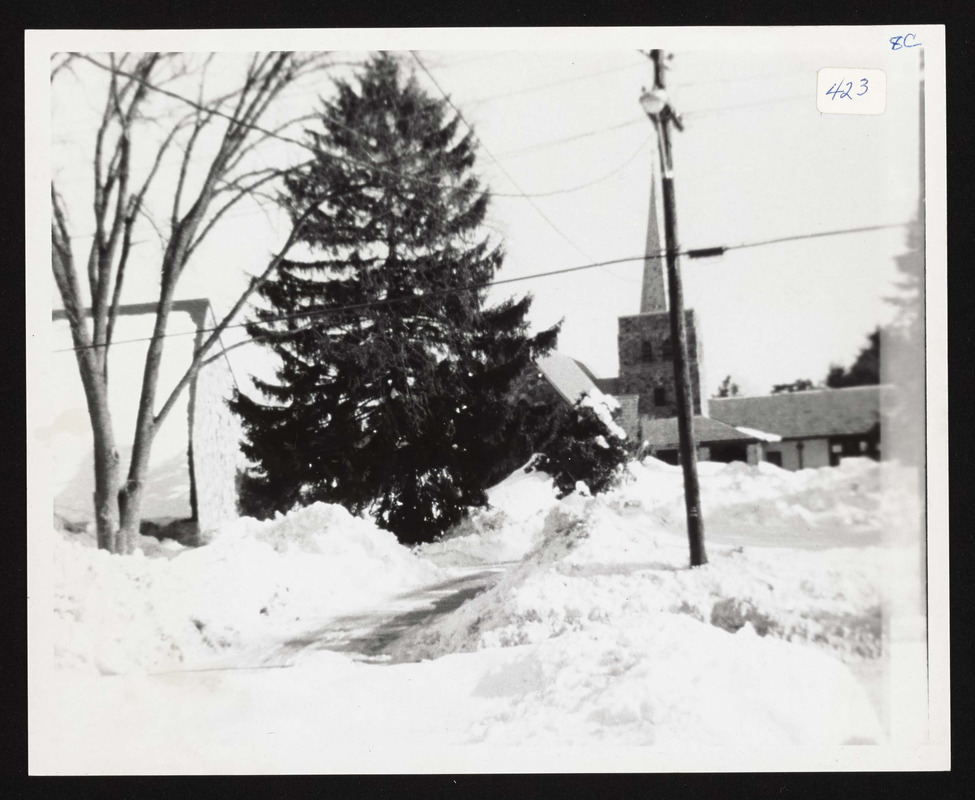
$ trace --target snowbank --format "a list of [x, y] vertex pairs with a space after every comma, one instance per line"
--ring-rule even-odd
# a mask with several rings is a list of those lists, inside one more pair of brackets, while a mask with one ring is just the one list
[[463, 604], [458, 610], [397, 643], [400, 658], [435, 658], [451, 652], [535, 643], [565, 634], [607, 624], [624, 630], [638, 630], [657, 614], [680, 614], [734, 633], [749, 623], [758, 635], [815, 645], [846, 658], [872, 658], [880, 655], [882, 570], [885, 564], [880, 547], [831, 549], [819, 551], [790, 548], [743, 548], [709, 542], [709, 564], [692, 570], [688, 567], [687, 544], [683, 532], [663, 517], [626, 504], [625, 492], [557, 506], [546, 515], [539, 547], [505, 575], [495, 587]]
[[415, 553], [442, 566], [471, 566], [518, 561], [537, 546], [544, 528], [546, 513], [558, 503], [557, 490], [551, 477], [546, 474], [526, 467], [517, 470], [487, 492], [489, 505], [486, 509], [476, 509], [464, 520], [435, 542], [419, 546]]
[[171, 549], [149, 537], [141, 537], [141, 548], [132, 556], [117, 556], [95, 549], [89, 536], [73, 542], [59, 538], [54, 551], [56, 666], [108, 673], [183, 668], [254, 654], [319, 620], [370, 606], [382, 598], [436, 579], [442, 574], [436, 566], [418, 559], [370, 520], [353, 517], [344, 508], [320, 503], [266, 522], [244, 518], [222, 528], [209, 545], [194, 549]]
[[[390, 651], [397, 660], [438, 659], [457, 652], [481, 653], [509, 647], [523, 652], [505, 674], [523, 687], [503, 714], [483, 721], [484, 741], [549, 736], [580, 743], [606, 737], [641, 743], [754, 741], [802, 743], [880, 741], [880, 729], [884, 588], [896, 584], [910, 562], [909, 548], [879, 547], [885, 500], [897, 488], [884, 479], [888, 467], [860, 459], [832, 468], [791, 473], [766, 464], [702, 464], [700, 469], [709, 564], [692, 570], [688, 565], [680, 469], [652, 460], [631, 466], [630, 479], [614, 490], [594, 498], [574, 496], [554, 501], [544, 475], [514, 475], [496, 494], [497, 507], [480, 518], [495, 524], [483, 542], [468, 532], [440, 543], [456, 559], [486, 560], [496, 553], [498, 541], [525, 547], [528, 554], [493, 587], [437, 621], [400, 639]], [[532, 485], [537, 502], [533, 506], [512, 490]], [[854, 675], [870, 677], [865, 690]]]
[[[64, 541], [56, 547], [58, 665], [77, 668], [75, 683], [59, 682], [57, 707], [70, 721], [59, 730], [62, 757], [84, 769], [126, 769], [125, 752], [144, 769], [170, 771], [192, 768], [324, 771], [347, 768], [333, 754], [399, 752], [404, 742], [430, 753], [441, 745], [555, 745], [754, 746], [863, 744], [885, 740], [885, 588], [902, 584], [918, 557], [905, 540], [880, 534], [919, 510], [905, 496], [913, 478], [867, 460], [792, 474], [766, 464], [700, 464], [709, 564], [689, 569], [680, 470], [647, 458], [617, 489], [595, 497], [574, 494], [560, 501], [548, 475], [520, 470], [490, 491], [491, 508], [477, 511], [441, 541], [409, 551], [371, 521], [322, 504], [264, 523], [244, 519], [226, 527], [204, 548], [181, 550], [143, 540], [155, 556], [117, 557]], [[407, 617], [384, 652], [385, 666], [354, 661], [324, 649], [382, 618], [359, 615], [382, 607]], [[496, 585], [435, 617], [409, 611], [420, 595], [448, 598], [461, 577], [510, 561]], [[152, 671], [222, 663], [234, 667], [262, 665], [291, 645], [286, 669], [101, 679], [99, 673]], [[128, 723], [112, 745], [85, 746], [89, 729], [108, 729], [122, 707]], [[163, 758], [126, 745], [142, 737], [180, 743]]]
[[602, 624], [530, 647], [515, 648], [517, 656], [483, 676], [478, 691], [506, 699], [502, 708], [478, 721], [470, 730], [475, 742], [508, 746], [531, 741], [555, 741], [568, 745], [589, 745], [610, 742], [626, 745], [685, 746], [758, 746], [858, 744], [882, 742], [883, 732], [865, 694], [851, 673], [839, 662], [819, 652], [756, 636], [750, 628], [733, 635], [682, 616], [657, 615], [635, 630]]
[[[702, 462], [698, 465], [707, 541], [738, 545], [773, 545], [815, 549], [824, 547], [878, 545], [881, 531], [910, 512], [912, 496], [903, 489], [907, 478], [890, 465], [880, 465], [868, 459], [846, 459], [840, 467], [790, 472], [765, 462], [752, 466], [738, 461], [730, 464]], [[489, 491], [489, 508], [476, 510], [437, 542], [419, 547], [417, 553], [440, 565], [478, 565], [520, 560], [541, 543], [548, 512], [560, 504], [550, 476], [521, 468]], [[641, 463], [631, 463], [625, 482], [602, 498], [621, 517], [647, 516], [654, 526], [682, 531], [685, 517], [682, 469], [648, 457]], [[562, 501], [567, 508], [580, 503], [584, 499], [577, 494]]]

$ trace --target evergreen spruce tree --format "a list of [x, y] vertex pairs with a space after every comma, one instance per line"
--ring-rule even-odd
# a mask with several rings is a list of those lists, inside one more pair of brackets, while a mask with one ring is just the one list
[[486, 502], [484, 492], [511, 439], [526, 424], [525, 409], [509, 401], [508, 387], [533, 358], [554, 346], [557, 328], [529, 337], [526, 319], [531, 297], [485, 307], [486, 291], [466, 288], [493, 280], [504, 254], [479, 233], [489, 202], [472, 171], [476, 153], [472, 135], [461, 136], [444, 100], [429, 98], [411, 77], [405, 79], [394, 57], [382, 53], [372, 58], [354, 82], [337, 82], [335, 98], [324, 102], [323, 132], [314, 134], [315, 161], [289, 178], [283, 202], [294, 220], [311, 211], [303, 238], [311, 254], [308, 261], [283, 261], [277, 278], [258, 290], [263, 302], [247, 331], [271, 347], [280, 359], [275, 382], [254, 380], [266, 403], [238, 394], [232, 404], [245, 428], [244, 452], [255, 466], [244, 478], [244, 512], [262, 515], [319, 500], [340, 503], [355, 513], [367, 508], [404, 543], [429, 541], [459, 519], [468, 507]]

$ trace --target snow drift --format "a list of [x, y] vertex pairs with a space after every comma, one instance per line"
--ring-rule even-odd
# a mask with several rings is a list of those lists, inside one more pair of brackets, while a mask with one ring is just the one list
[[[280, 767], [291, 727], [296, 748], [309, 740], [318, 744], [306, 763], [289, 751], [286, 768], [322, 768], [321, 753], [353, 740], [380, 751], [408, 740], [420, 747], [448, 744], [512, 745], [523, 741], [561, 745], [828, 744], [880, 742], [884, 737], [884, 581], [898, 582], [912, 560], [909, 546], [880, 535], [893, 520], [913, 513], [888, 465], [858, 460], [837, 467], [791, 473], [769, 466], [700, 464], [709, 564], [689, 569], [679, 470], [648, 458], [617, 489], [594, 498], [577, 493], [559, 501], [549, 476], [520, 469], [490, 492], [491, 507], [476, 511], [440, 541], [408, 550], [370, 520], [321, 503], [265, 523], [243, 518], [220, 531], [211, 544], [190, 551], [144, 538], [142, 555], [113, 557], [81, 543], [58, 542], [56, 664], [85, 682], [61, 703], [74, 708], [84, 693], [100, 692], [131, 709], [129, 717], [159, 735], [176, 738], [200, 728], [201, 746], [217, 760], [211, 738], [227, 737], [226, 759], [244, 752], [270, 772]], [[336, 617], [405, 604], [422, 586], [435, 589], [503, 562], [507, 570], [493, 587], [433, 618], [407, 627], [385, 647], [386, 665], [357, 662], [333, 649]], [[107, 683], [98, 674], [185, 671], [189, 666], [263, 666], [284, 643], [296, 643], [286, 669], [260, 673], [208, 673], [206, 689], [187, 673], [164, 691], [168, 708], [188, 691], [194, 699], [177, 720], [142, 685]], [[263, 729], [275, 732], [274, 750], [261, 751]]]
[[319, 503], [263, 523], [246, 517], [224, 527], [207, 546], [188, 550], [144, 536], [135, 556], [119, 556], [95, 549], [92, 536], [61, 534], [76, 541], [58, 540], [55, 551], [55, 581], [56, 665], [108, 673], [142, 670], [154, 671], [219, 664], [247, 653], [256, 655], [273, 644], [326, 618], [364, 608], [390, 595], [439, 578], [439, 568], [414, 557], [392, 535], [369, 520], [352, 516], [342, 507]]
[[[396, 647], [400, 658], [435, 658], [451, 652], [534, 643], [570, 632], [605, 625], [628, 630], [640, 628], [656, 614], [680, 614], [734, 633], [747, 626], [757, 634], [813, 645], [847, 659], [876, 658], [881, 652], [882, 550], [878, 547], [850, 547], [877, 535], [877, 464], [858, 464], [844, 469], [811, 471], [806, 475], [737, 464], [704, 466], [701, 484], [711, 562], [693, 570], [688, 567], [687, 542], [683, 532], [679, 478], [664, 465], [650, 462], [632, 467], [633, 480], [612, 493], [592, 498], [573, 497], [549, 503], [545, 476], [526, 476], [502, 489], [533, 482], [546, 502], [534, 507], [503, 491], [492, 498], [501, 505], [511, 498], [511, 505], [476, 515], [470, 526], [486, 529], [486, 536], [467, 533], [424, 549], [442, 564], [449, 553], [456, 561], [494, 557], [500, 530], [512, 529], [517, 534], [509, 540], [534, 549], [492, 589], [468, 602], [451, 615], [401, 640]], [[755, 528], [763, 540], [779, 535], [779, 548], [734, 545]], [[842, 535], [847, 546], [816, 550], [817, 545], [837, 542]], [[506, 516], [512, 519], [507, 528], [497, 521]]]

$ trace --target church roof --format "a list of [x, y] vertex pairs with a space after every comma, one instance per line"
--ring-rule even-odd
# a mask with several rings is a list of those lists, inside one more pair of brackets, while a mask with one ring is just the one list
[[590, 376], [589, 370], [584, 370], [576, 360], [557, 352], [553, 352], [538, 359], [536, 365], [544, 376], [563, 398], [572, 404], [576, 403], [584, 393], [594, 397], [602, 393]]
[[595, 383], [600, 390], [605, 394], [616, 396], [622, 394], [619, 390], [620, 388], [618, 377], [612, 377], [608, 378], [595, 378]]
[[738, 427], [749, 427], [776, 434], [784, 438], [800, 438], [865, 433], [879, 422], [881, 386], [869, 386], [805, 391], [753, 397], [712, 398], [709, 402], [710, 415], [716, 420]]
[[[698, 445], [706, 445], [717, 442], [736, 441], [747, 443], [753, 443], [759, 441], [758, 437], [738, 430], [732, 426], [711, 418], [696, 415], [693, 419], [693, 429], [695, 440]], [[678, 447], [679, 439], [677, 417], [654, 418], [642, 417], [642, 438], [652, 446], [666, 449]]]

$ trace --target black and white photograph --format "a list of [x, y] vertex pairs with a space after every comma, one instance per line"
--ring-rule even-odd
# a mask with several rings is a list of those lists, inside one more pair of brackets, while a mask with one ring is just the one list
[[28, 408], [29, 768], [34, 775], [948, 770], [949, 766], [944, 26], [909, 27], [90, 31], [26, 31]]

